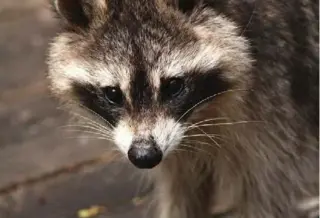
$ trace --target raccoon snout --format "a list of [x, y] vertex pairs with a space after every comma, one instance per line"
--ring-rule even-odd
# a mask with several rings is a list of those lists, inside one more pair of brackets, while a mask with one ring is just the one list
[[128, 157], [132, 164], [141, 169], [150, 169], [158, 165], [161, 161], [163, 156], [162, 152], [158, 146], [155, 143], [151, 142], [143, 141], [139, 141], [137, 142], [133, 142], [128, 152]]

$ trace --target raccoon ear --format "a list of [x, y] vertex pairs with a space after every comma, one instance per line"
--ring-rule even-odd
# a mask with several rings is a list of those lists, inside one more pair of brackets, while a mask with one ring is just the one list
[[84, 28], [88, 27], [90, 22], [90, 14], [91, 10], [90, 5], [86, 4], [83, 0], [52, 0], [52, 5], [54, 10], [60, 18], [64, 20], [68, 25]]
[[94, 26], [98, 26], [104, 23], [107, 17], [107, 0], [51, 0], [54, 9], [58, 15], [60, 17], [70, 26], [80, 28], [86, 28], [90, 26], [90, 25]]

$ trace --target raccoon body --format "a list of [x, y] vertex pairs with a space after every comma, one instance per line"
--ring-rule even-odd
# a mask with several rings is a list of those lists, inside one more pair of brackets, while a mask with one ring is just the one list
[[146, 171], [155, 184], [156, 218], [207, 218], [212, 217], [257, 218], [308, 217], [317, 213], [318, 207], [318, 131], [318, 91], [319, 85], [318, 68], [318, 2], [310, 0], [275, 1], [269, 0], [182, 0], [178, 1], [170, 0], [55, 0], [53, 6], [60, 18], [63, 31], [55, 38], [49, 49], [48, 66], [52, 91], [62, 100], [79, 104], [101, 119], [114, 143], [133, 165]]

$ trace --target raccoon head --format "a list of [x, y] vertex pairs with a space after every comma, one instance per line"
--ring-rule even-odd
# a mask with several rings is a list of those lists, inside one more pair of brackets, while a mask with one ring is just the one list
[[[181, 143], [187, 129], [187, 125], [199, 112], [200, 106], [214, 108], [223, 105], [223, 100], [215, 104], [216, 95], [230, 89], [248, 88], [249, 72], [251, 62], [248, 52], [248, 43], [242, 36], [234, 23], [222, 15], [218, 15], [213, 9], [204, 7], [199, 1], [149, 0], [55, 0], [53, 5], [63, 24], [63, 32], [56, 37], [50, 47], [48, 63], [49, 67], [49, 78], [53, 92], [62, 98], [75, 100], [103, 118], [105, 125], [110, 128], [114, 142], [133, 164], [139, 168], [153, 168]], [[235, 92], [231, 95], [241, 95]]]

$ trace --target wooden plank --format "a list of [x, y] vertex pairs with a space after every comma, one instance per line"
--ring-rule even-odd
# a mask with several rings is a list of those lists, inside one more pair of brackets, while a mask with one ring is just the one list
[[123, 166], [119, 163], [114, 163], [107, 166], [103, 165], [96, 166], [93, 168], [89, 167], [81, 173], [75, 173], [65, 174], [48, 181], [35, 185], [24, 186], [9, 194], [0, 196], [0, 217], [29, 218], [77, 218], [77, 211], [94, 206], [101, 206], [105, 208], [105, 212], [101, 213], [99, 218], [143, 218], [146, 201], [147, 199], [138, 204], [134, 199], [138, 197], [143, 197], [147, 194], [146, 189], [139, 191], [137, 189], [140, 179], [132, 175], [132, 168]]

